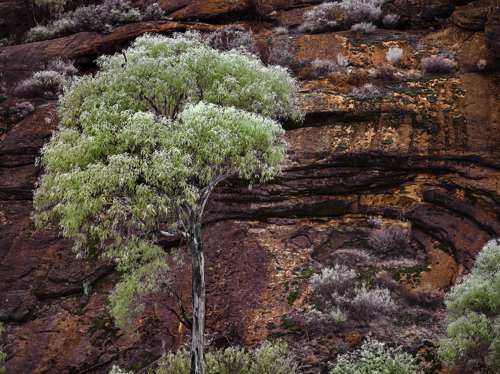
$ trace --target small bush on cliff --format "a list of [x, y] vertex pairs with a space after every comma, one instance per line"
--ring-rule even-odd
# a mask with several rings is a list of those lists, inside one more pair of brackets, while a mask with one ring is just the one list
[[79, 71], [74, 67], [72, 62], [59, 59], [57, 59], [50, 62], [47, 67], [47, 70], [38, 71], [33, 73], [32, 77], [19, 83], [14, 90], [14, 94], [20, 97], [30, 98], [34, 97], [53, 98], [61, 92], [64, 84], [68, 78], [76, 74]]
[[336, 18], [338, 20], [341, 10], [338, 3], [330, 2], [326, 2], [314, 7], [310, 10], [305, 13], [305, 23], [299, 27], [299, 31], [306, 32], [317, 32], [324, 31], [329, 29], [333, 29], [337, 24]]
[[141, 13], [142, 22], [143, 21], [157, 21], [162, 19], [165, 15], [165, 13], [158, 4], [159, 3], [154, 3], [150, 5]]
[[342, 0], [339, 4], [342, 9], [346, 11], [348, 16], [353, 19], [356, 23], [376, 21], [378, 20], [382, 11], [381, 9], [383, 0]]
[[273, 43], [269, 50], [268, 55], [268, 65], [279, 65], [285, 67], [291, 68], [294, 62], [295, 55], [293, 51], [291, 42], [287, 39], [278, 39], [273, 41]]
[[114, 26], [137, 22], [141, 22], [141, 15], [138, 9], [132, 8], [129, 2], [122, 0], [106, 0], [101, 4], [91, 4], [86, 6], [82, 6], [71, 12], [64, 14], [62, 18], [43, 26], [42, 25], [34, 27], [27, 32], [24, 39], [26, 43], [34, 42], [66, 36], [76, 32], [91, 31], [106, 33], [112, 32]]
[[361, 348], [352, 355], [344, 355], [339, 357], [336, 365], [330, 374], [373, 374], [377, 373], [392, 374], [412, 374], [421, 373], [417, 366], [417, 359], [406, 353], [401, 351], [401, 347], [396, 348], [386, 347], [385, 344], [371, 339], [369, 334], [366, 339]]
[[220, 51], [228, 51], [242, 47], [254, 55], [259, 56], [260, 54], [255, 41], [253, 38], [253, 34], [251, 30], [249, 31], [240, 26], [234, 25], [222, 27], [213, 32], [206, 35], [205, 37], [211, 47]]
[[34, 107], [32, 103], [28, 102], [23, 102], [15, 105], [10, 108], [10, 112], [9, 116], [12, 121], [16, 122], [24, 118], [34, 111]]
[[337, 264], [332, 268], [323, 268], [321, 274], [316, 274], [311, 277], [311, 287], [316, 297], [314, 310], [309, 311], [307, 317], [309, 319], [308, 323], [316, 323], [322, 320], [331, 320], [338, 324], [346, 320], [347, 316], [352, 316], [357, 320], [368, 325], [377, 317], [388, 313], [394, 306], [390, 293], [387, 289], [381, 289], [377, 288], [370, 290], [367, 284], [354, 282], [356, 274], [354, 270], [342, 265]]
[[429, 73], [446, 73], [451, 72], [454, 68], [454, 64], [451, 60], [446, 58], [442, 56], [432, 56], [424, 58], [421, 62], [424, 69]]
[[[298, 371], [291, 361], [288, 356], [288, 347], [286, 343], [265, 341], [262, 345], [254, 350], [248, 351], [238, 347], [231, 347], [207, 352], [205, 356], [205, 374], [296, 374]], [[152, 374], [189, 374], [190, 370], [190, 360], [189, 351], [182, 349], [174, 353], [169, 353], [165, 355], [156, 369], [149, 372]]]
[[499, 295], [500, 285], [500, 239], [495, 239], [488, 242], [483, 248], [476, 259], [475, 266], [462, 282], [454, 286], [451, 291], [445, 298], [445, 304], [447, 308], [447, 337], [441, 340], [439, 353], [446, 364], [453, 368], [459, 368], [471, 372], [479, 371], [483, 373], [498, 373], [500, 369], [500, 299]]
[[372, 231], [369, 236], [367, 241], [369, 245], [373, 250], [375, 252], [382, 255], [387, 255], [407, 252], [411, 247], [411, 230], [407, 227], [400, 225], [393, 225], [389, 226], [386, 226], [380, 229]]

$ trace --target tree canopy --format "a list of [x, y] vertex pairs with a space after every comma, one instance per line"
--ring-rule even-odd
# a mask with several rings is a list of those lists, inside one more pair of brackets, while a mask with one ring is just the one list
[[34, 194], [35, 213], [34, 218], [38, 228], [57, 221], [63, 236], [74, 239], [74, 250], [81, 256], [89, 255], [89, 249], [116, 261], [118, 269], [127, 274], [112, 297], [113, 313], [119, 325], [126, 326], [128, 313], [138, 305], [137, 301], [142, 295], [158, 290], [168, 279], [165, 250], [157, 244], [157, 237], [179, 235], [185, 238], [192, 257], [194, 283], [202, 277], [202, 301], [193, 300], [194, 305], [204, 304], [203, 260], [201, 238], [201, 216], [210, 193], [220, 181], [232, 175], [265, 182], [280, 173], [287, 146], [278, 118], [300, 119], [301, 113], [293, 106], [298, 84], [284, 68], [277, 66], [265, 67], [258, 58], [244, 49], [220, 52], [209, 47], [198, 33], [189, 32], [171, 37], [148, 35], [138, 38], [124, 54], [98, 58], [99, 74], [75, 78], [64, 90], [59, 111], [61, 121], [57, 131], [41, 151], [39, 162], [45, 170]]

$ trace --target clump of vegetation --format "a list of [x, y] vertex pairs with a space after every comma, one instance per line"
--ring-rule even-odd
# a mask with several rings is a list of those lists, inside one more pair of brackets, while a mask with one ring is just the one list
[[319, 32], [328, 30], [333, 29], [337, 25], [337, 21], [336, 21], [339, 17], [341, 11], [340, 7], [338, 3], [330, 2], [325, 2], [313, 8], [305, 13], [305, 23], [299, 27], [299, 31], [304, 32]]
[[159, 3], [154, 3], [150, 5], [141, 13], [141, 17], [142, 21], [157, 21], [162, 19], [165, 17], [165, 13], [158, 4]]
[[342, 9], [346, 11], [347, 15], [355, 21], [355, 23], [359, 23], [376, 22], [379, 18], [382, 12], [382, 8], [383, 0], [342, 0], [339, 4]]
[[389, 225], [377, 230], [372, 231], [369, 236], [367, 241], [369, 245], [376, 254], [387, 255], [407, 252], [411, 247], [411, 231], [408, 227], [401, 225]]
[[[247, 350], [237, 347], [229, 347], [224, 349], [212, 350], [208, 347], [208, 351], [205, 355], [205, 374], [297, 374], [298, 370], [289, 357], [289, 348], [286, 343], [277, 341], [271, 342], [266, 340], [261, 346], [253, 350]], [[183, 348], [174, 353], [168, 352], [162, 359], [156, 368], [150, 370], [148, 373], [153, 374], [189, 374], [191, 364], [189, 351]], [[128, 374], [128, 372], [115, 366], [109, 374]]]
[[278, 39], [273, 42], [270, 48], [268, 54], [268, 65], [279, 65], [285, 67], [291, 68], [293, 66], [294, 62], [295, 55], [293, 51], [292, 44], [288, 39]]
[[354, 99], [359, 100], [371, 100], [376, 98], [382, 95], [382, 94], [373, 84], [369, 83], [367, 83], [361, 88], [356, 87], [351, 91], [349, 95], [353, 97]]
[[361, 32], [366, 34], [374, 32], [377, 28], [373, 23], [369, 22], [362, 22], [352, 25], [351, 30], [358, 32]]
[[394, 48], [390, 48], [388, 52], [387, 53], [386, 58], [388, 62], [394, 65], [400, 63], [401, 60], [403, 55], [403, 50], [400, 48], [396, 48], [398, 47]]
[[395, 69], [392, 65], [388, 64], [378, 66], [375, 70], [374, 78], [379, 80], [385, 83], [396, 79], [395, 73]]
[[441, 55], [437, 56], [432, 56], [424, 58], [421, 62], [423, 68], [429, 73], [447, 73], [451, 72], [454, 68], [454, 62], [449, 59]]
[[385, 346], [385, 344], [371, 339], [369, 334], [360, 350], [356, 351], [353, 355], [344, 355], [339, 357], [334, 368], [329, 374], [377, 373], [392, 374], [410, 374], [421, 373], [417, 366], [417, 359], [402, 351], [401, 347], [395, 348]]
[[378, 316], [389, 313], [394, 306], [390, 293], [387, 289], [374, 288], [372, 291], [367, 284], [353, 281], [356, 276], [355, 271], [344, 265], [340, 265], [336, 264], [333, 268], [323, 268], [321, 274], [316, 274], [311, 277], [311, 286], [315, 296], [315, 307], [308, 311], [307, 322], [311, 323], [326, 322], [332, 322], [338, 326], [342, 322], [346, 321], [348, 316], [354, 317], [355, 319], [368, 325]]
[[253, 34], [251, 30], [248, 31], [240, 26], [232, 25], [230, 26], [222, 27], [206, 35], [205, 38], [211, 47], [220, 51], [228, 51], [242, 47], [251, 53], [257, 56], [260, 56], [256, 43], [253, 38]]
[[468, 275], [464, 277], [460, 283], [456, 284], [445, 298], [445, 304], [447, 308], [447, 336], [440, 340], [439, 353], [444, 363], [453, 368], [459, 368], [468, 372], [500, 372], [500, 299], [497, 294], [500, 287], [500, 239], [495, 239], [488, 242], [482, 249], [476, 259], [475, 266]]
[[399, 22], [400, 16], [396, 14], [387, 14], [383, 19], [382, 21], [385, 27], [389, 29], [395, 29], [397, 26]]
[[285, 35], [289, 33], [289, 31], [288, 27], [283, 26], [279, 26], [274, 29], [274, 32], [278, 35]]
[[11, 107], [10, 108], [10, 112], [9, 117], [13, 122], [17, 122], [28, 116], [29, 114], [33, 112], [35, 108], [34, 107], [32, 103], [30, 102], [25, 101], [25, 102], [18, 103]]
[[[76, 32], [93, 31], [104, 33], [109, 33], [113, 31], [113, 27], [123, 25], [129, 23], [139, 22], [143, 19], [140, 12], [137, 8], [132, 8], [129, 2], [124, 0], [106, 0], [101, 4], [93, 4], [79, 7], [73, 11], [63, 15], [58, 19], [45, 25], [39, 25], [29, 30], [25, 36], [25, 42], [28, 43], [51, 39], [66, 36]], [[143, 14], [150, 20], [159, 19], [164, 16], [158, 5], [153, 4], [147, 8]]]
[[74, 67], [72, 62], [59, 59], [56, 59], [48, 64], [47, 69], [33, 73], [32, 77], [21, 82], [13, 91], [16, 96], [28, 98], [33, 97], [54, 98], [61, 92], [64, 84], [67, 80], [70, 77], [77, 74], [78, 70]]
[[443, 291], [434, 288], [430, 285], [426, 285], [424, 286], [413, 289], [409, 289], [405, 287], [402, 287], [402, 295], [407, 302], [411, 305], [417, 305], [428, 308], [433, 309], [437, 309], [443, 305], [444, 294]]

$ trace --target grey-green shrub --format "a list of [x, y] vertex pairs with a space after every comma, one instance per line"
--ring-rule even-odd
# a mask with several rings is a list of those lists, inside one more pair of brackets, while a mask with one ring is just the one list
[[443, 56], [439, 55], [440, 56], [432, 56], [422, 59], [421, 63], [423, 67], [427, 72], [432, 73], [446, 73], [451, 72], [454, 68], [454, 62], [449, 59]]
[[336, 365], [330, 374], [408, 374], [422, 373], [417, 366], [417, 359], [402, 351], [401, 347], [395, 348], [385, 346], [385, 344], [371, 339], [368, 335], [360, 350], [356, 351], [353, 358], [348, 355], [344, 355], [339, 357]]
[[387, 53], [386, 57], [387, 61], [391, 63], [392, 64], [396, 64], [400, 62], [402, 58], [403, 54], [403, 50], [400, 48], [394, 47], [396, 48], [390, 48]]
[[500, 302], [499, 292], [500, 288], [500, 239], [495, 239], [490, 241], [484, 246], [476, 259], [475, 266], [462, 282], [454, 286], [450, 292], [445, 298], [445, 304], [447, 308], [447, 336], [440, 340], [439, 353], [444, 363], [453, 368], [460, 368], [468, 371], [495, 372], [500, 371]]
[[387, 14], [383, 19], [382, 21], [385, 27], [389, 29], [395, 29], [399, 21], [400, 17], [399, 15], [395, 14]]
[[362, 32], [367, 34], [370, 33], [374, 32], [377, 28], [372, 22], [362, 22], [352, 25], [351, 30], [358, 32]]
[[161, 8], [158, 4], [159, 3], [153, 3], [147, 7], [141, 15], [142, 21], [157, 21], [162, 19], [165, 15], [164, 11]]
[[211, 47], [220, 51], [228, 51], [242, 47], [254, 55], [259, 56], [260, 54], [255, 41], [253, 38], [253, 34], [251, 30], [247, 30], [240, 26], [236, 25], [227, 26], [219, 28], [215, 31], [205, 35], [205, 39]]
[[16, 122], [24, 118], [34, 111], [34, 107], [32, 103], [28, 102], [20, 102], [22, 103], [18, 103], [10, 108], [10, 112], [9, 117], [12, 121]]
[[346, 11], [348, 16], [355, 20], [358, 23], [365, 22], [377, 21], [380, 17], [383, 0], [342, 0], [339, 4], [341, 8]]
[[[286, 343], [265, 341], [262, 345], [254, 350], [247, 351], [238, 347], [230, 347], [223, 349], [213, 351], [205, 354], [205, 374], [293, 374], [297, 373], [297, 369], [293, 364], [288, 356], [288, 347]], [[168, 353], [162, 360], [156, 369], [151, 370], [149, 374], [189, 374], [190, 370], [190, 356], [189, 351], [182, 349], [174, 353]]]
[[314, 32], [318, 32], [335, 27], [337, 23], [335, 19], [338, 12], [339, 7], [338, 3], [330, 2], [326, 2], [316, 6], [310, 10], [305, 13], [305, 23], [299, 27], [300, 31]]
[[378, 254], [384, 255], [395, 254], [400, 254], [408, 252], [411, 247], [411, 231], [409, 228], [402, 225], [391, 225], [380, 228], [382, 229], [373, 230], [370, 234], [367, 241], [372, 250]]

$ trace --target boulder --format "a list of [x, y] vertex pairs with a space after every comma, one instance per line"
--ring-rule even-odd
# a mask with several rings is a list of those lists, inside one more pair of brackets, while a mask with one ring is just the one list
[[490, 8], [491, 8], [492, 2], [491, 0], [481, 0], [470, 3], [465, 6], [461, 6], [457, 8], [450, 18], [451, 21], [456, 25], [462, 28], [473, 30], [484, 30]]

